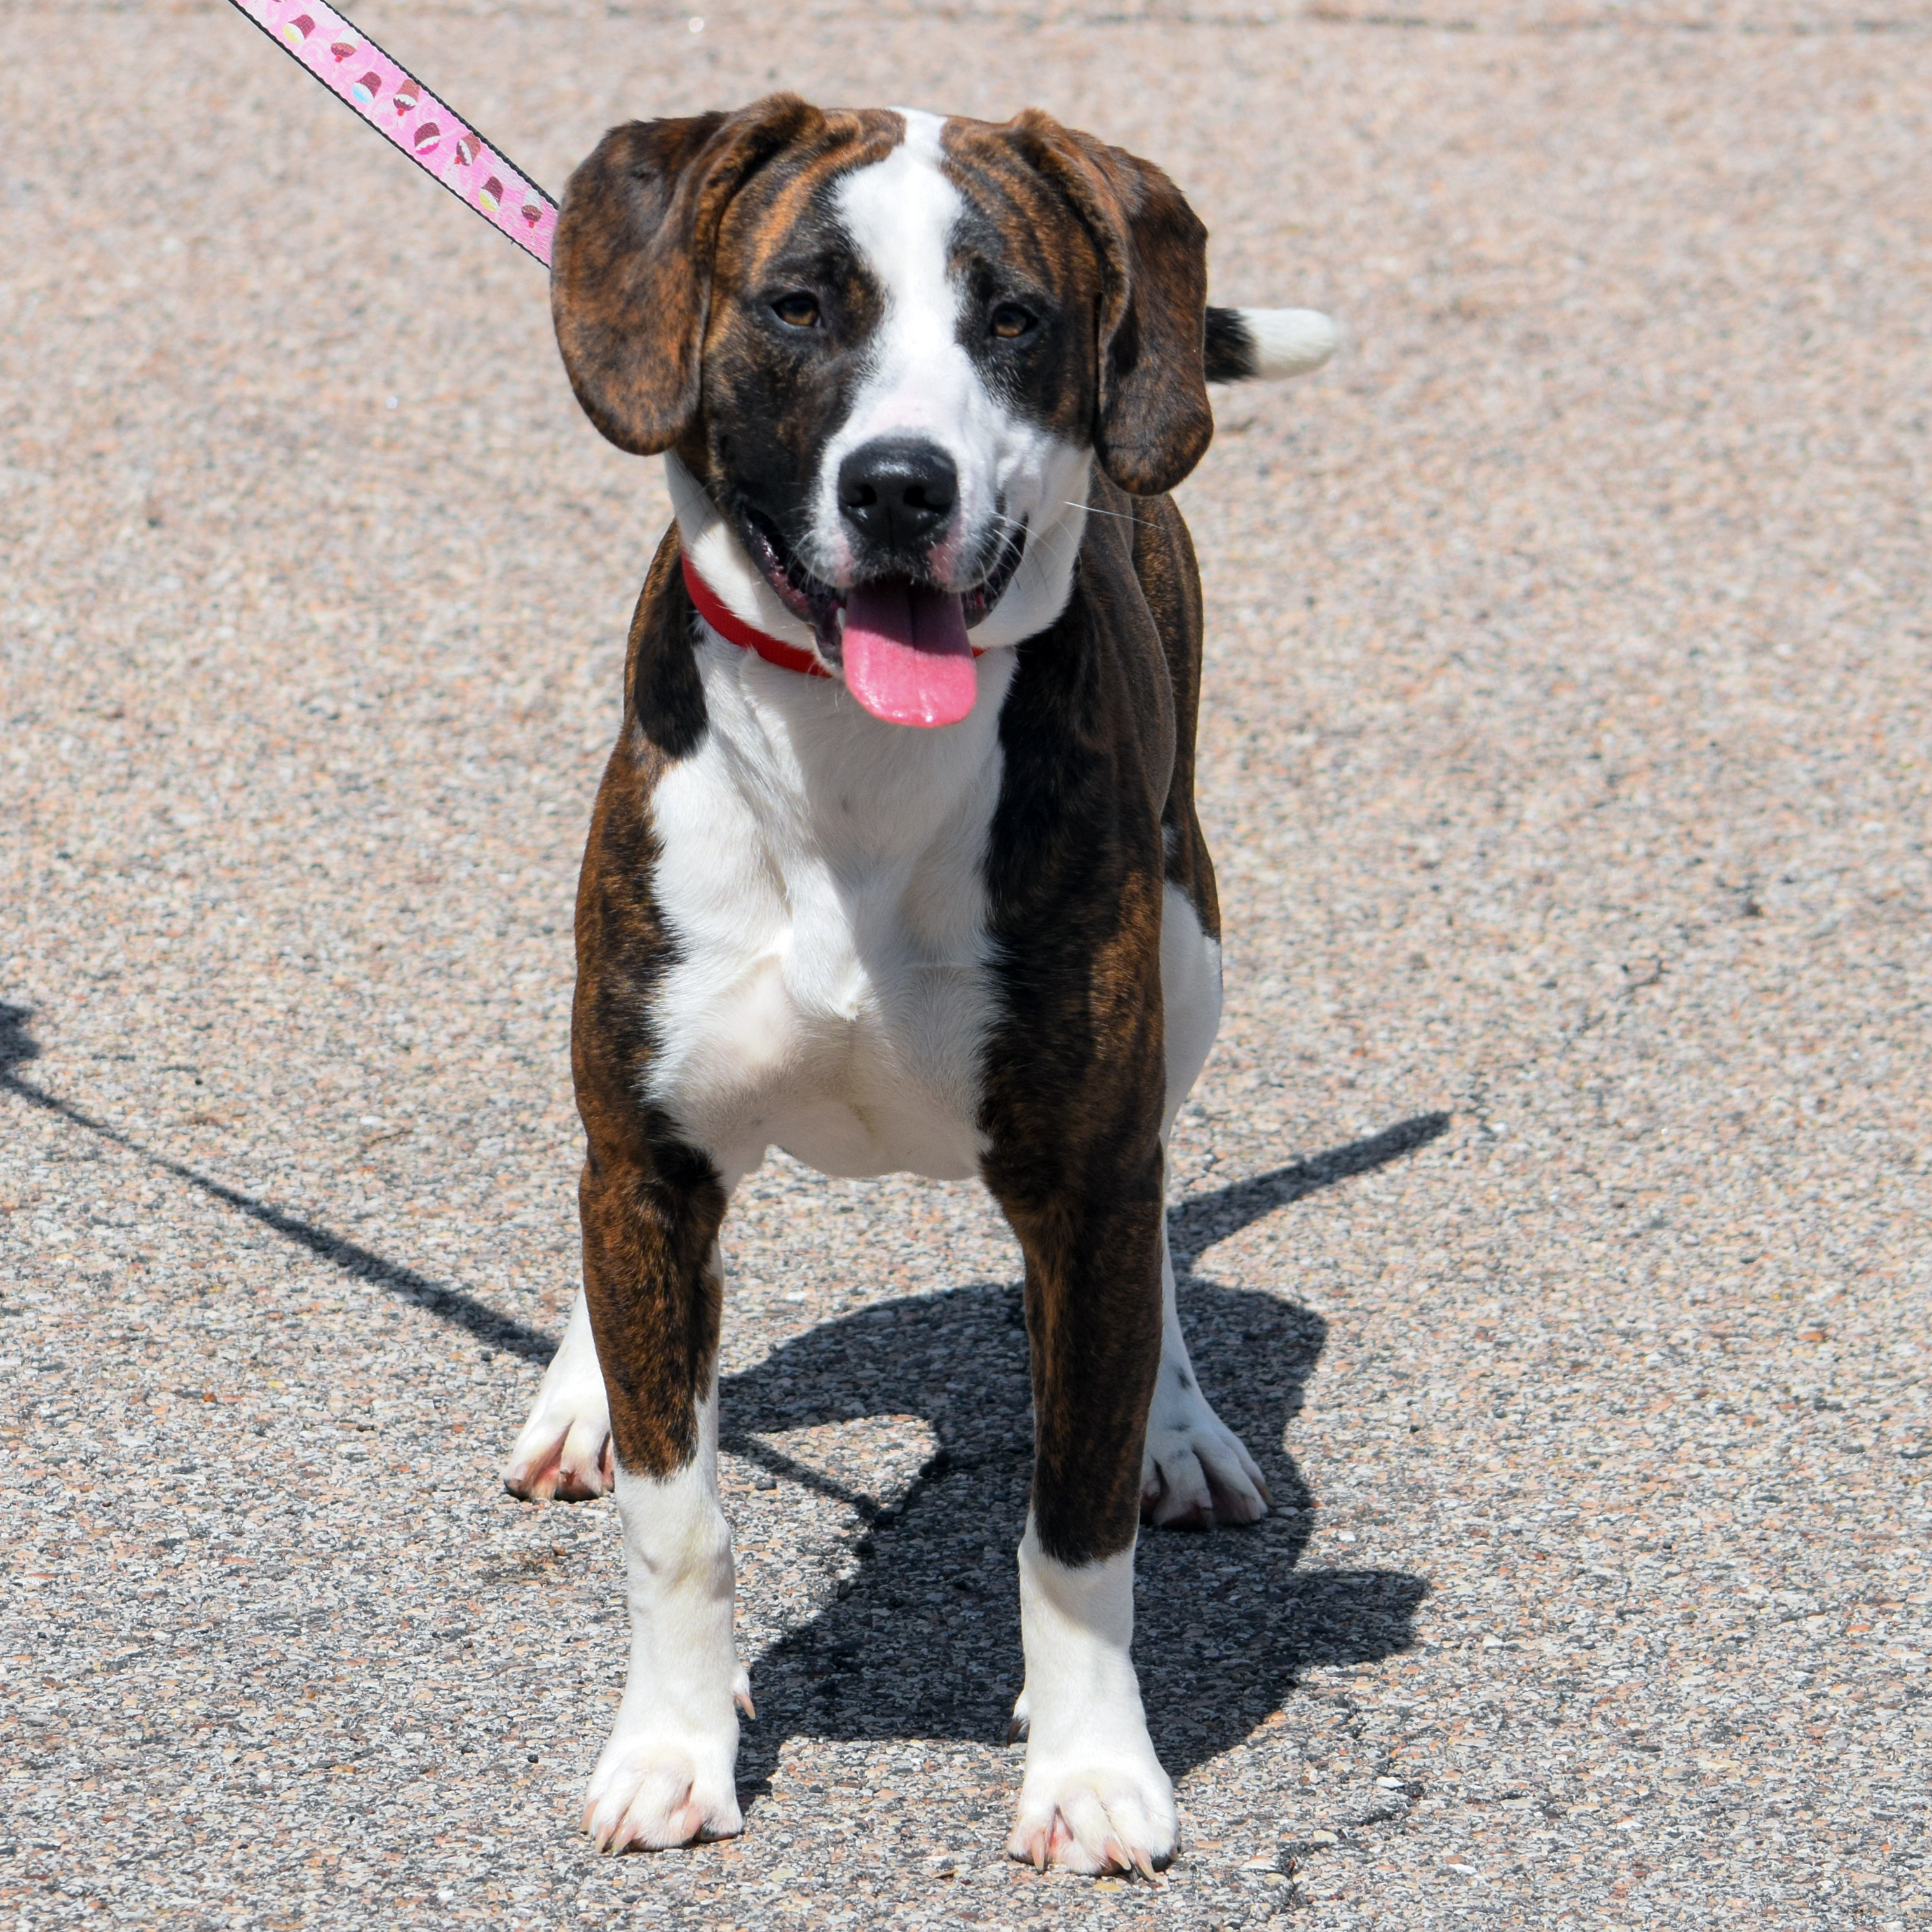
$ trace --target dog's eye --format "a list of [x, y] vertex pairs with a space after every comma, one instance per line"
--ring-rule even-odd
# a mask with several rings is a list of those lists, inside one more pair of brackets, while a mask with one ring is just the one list
[[1028, 333], [1035, 326], [1035, 319], [1029, 312], [1016, 303], [1002, 303], [993, 310], [988, 321], [992, 334], [1002, 340], [1015, 340]]
[[808, 292], [800, 291], [784, 295], [772, 304], [772, 309], [778, 319], [791, 326], [801, 328], [813, 327], [820, 321], [820, 308], [817, 298]]

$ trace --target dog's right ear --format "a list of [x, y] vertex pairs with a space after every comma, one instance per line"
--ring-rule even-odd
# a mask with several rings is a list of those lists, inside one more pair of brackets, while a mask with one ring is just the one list
[[638, 454], [657, 454], [673, 445], [696, 410], [715, 243], [730, 199], [760, 166], [823, 119], [818, 111], [796, 96], [778, 94], [736, 112], [628, 124], [611, 130], [570, 178], [560, 212], [553, 250], [552, 309], [557, 340], [574, 394], [595, 426], [618, 447]]

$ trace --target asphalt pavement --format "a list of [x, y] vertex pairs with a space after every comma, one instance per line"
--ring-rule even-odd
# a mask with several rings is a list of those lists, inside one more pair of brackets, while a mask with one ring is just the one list
[[554, 189], [609, 124], [786, 86], [825, 100], [1003, 115], [1034, 103], [1162, 162], [1213, 230], [1216, 298], [1322, 307], [1346, 332], [1328, 370], [1292, 388], [1226, 397], [1214, 448], [1182, 493], [1203, 566], [1210, 640], [1202, 730], [1204, 814], [1222, 875], [1229, 1005], [1175, 1150], [1174, 1234], [1195, 1359], [1220, 1412], [1245, 1433], [1276, 1510], [1250, 1532], [1142, 1539], [1137, 1644], [1152, 1730], [1178, 1780], [1184, 1847], [1159, 1885], [1039, 1876], [1004, 1855], [1028, 1432], [1016, 1250], [980, 1191], [894, 1180], [829, 1183], [776, 1158], [746, 1188], [728, 1231], [724, 1478], [758, 1714], [740, 1762], [741, 1840], [675, 1854], [598, 1860], [577, 1827], [622, 1670], [616, 1525], [609, 1504], [524, 1506], [496, 1480], [576, 1281], [571, 903], [631, 602], [668, 514], [656, 466], [620, 456], [580, 419], [550, 338], [544, 278], [214, 0], [0, 7], [0, 1924], [218, 1927], [1499, 1927], [1882, 1928], [1932, 1922], [1928, 1852], [1928, 502], [1932, 494], [1932, 21], [1922, 0], [1345, 1], [1304, 9], [370, 1], [356, 15]]

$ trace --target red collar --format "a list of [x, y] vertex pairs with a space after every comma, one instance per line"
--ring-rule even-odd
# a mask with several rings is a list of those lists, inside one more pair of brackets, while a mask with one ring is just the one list
[[[734, 613], [701, 578], [687, 553], [680, 554], [684, 584], [699, 616], [716, 632], [730, 643], [754, 651], [762, 658], [782, 668], [812, 676], [829, 679], [832, 674], [812, 653], [747, 624]], [[976, 646], [972, 651], [976, 660], [985, 653]]]
[[809, 676], [828, 679], [832, 674], [811, 652], [746, 624], [724, 604], [698, 572], [688, 554], [682, 556], [683, 578], [687, 590], [699, 614], [713, 630], [733, 644], [752, 650], [766, 661], [780, 667]]

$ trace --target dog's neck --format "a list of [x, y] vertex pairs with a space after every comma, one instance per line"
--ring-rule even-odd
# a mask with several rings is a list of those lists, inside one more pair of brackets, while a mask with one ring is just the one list
[[[685, 554], [712, 593], [742, 624], [808, 653], [815, 648], [812, 628], [786, 608], [701, 484], [672, 452], [664, 455], [665, 473]], [[1051, 626], [1066, 607], [1084, 527], [1091, 470], [1082, 464], [1054, 514], [1039, 530], [1029, 532], [1025, 555], [1004, 597], [970, 636], [976, 651], [1018, 644]]]
[[787, 609], [704, 488], [674, 453], [666, 452], [663, 462], [684, 554], [715, 596], [742, 623], [808, 653], [814, 649], [812, 628]]

